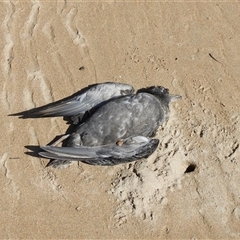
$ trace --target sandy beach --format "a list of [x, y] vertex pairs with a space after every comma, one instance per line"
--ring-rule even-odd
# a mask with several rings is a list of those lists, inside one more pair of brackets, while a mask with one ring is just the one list
[[[0, 239], [7, 239], [208, 239], [240, 239], [240, 152], [239, 148], [240, 124], [240, 46], [239, 42], [240, 34], [239, 2], [180, 2], [89, 2], [61, 1], [57, 2], [39, 1], [6, 1], [0, 3], [1, 34], [0, 45], [2, 50], [0, 78], [1, 88], [1, 111], [0, 184], [1, 188], [0, 209]], [[156, 136], [160, 141], [158, 149], [147, 159], [111, 167], [92, 166], [82, 163], [75, 163], [66, 169], [45, 168], [48, 160], [36, 156], [30, 151], [41, 145], [46, 145], [56, 137], [65, 133], [68, 127], [62, 117], [50, 118], [24, 119], [9, 115], [53, 102], [71, 95], [89, 85], [108, 81], [131, 84], [136, 90], [148, 86], [163, 86], [169, 89], [170, 93], [182, 95], [182, 99], [172, 103], [169, 121], [159, 128]]]

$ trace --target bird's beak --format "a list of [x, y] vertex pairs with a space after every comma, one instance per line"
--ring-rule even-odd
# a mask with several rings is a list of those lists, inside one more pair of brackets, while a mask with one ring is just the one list
[[175, 95], [169, 94], [170, 100], [170, 102], [181, 99], [182, 97], [183, 96], [177, 95]]

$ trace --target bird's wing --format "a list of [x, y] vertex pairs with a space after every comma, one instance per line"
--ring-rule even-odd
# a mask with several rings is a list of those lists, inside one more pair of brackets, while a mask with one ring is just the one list
[[141, 158], [145, 158], [154, 152], [157, 147], [159, 141], [156, 139], [149, 139], [145, 137], [141, 136], [137, 136], [122, 140], [121, 146], [115, 143], [102, 146], [98, 146], [90, 147], [82, 146], [78, 148], [68, 147], [58, 147], [46, 146], [40, 147], [46, 152], [41, 152], [38, 154], [46, 158], [61, 160], [77, 161], [81, 161], [89, 164], [96, 165], [114, 165], [126, 162], [130, 162]]
[[45, 117], [68, 116], [75, 116], [83, 114], [87, 111], [96, 106], [114, 97], [131, 94], [135, 90], [131, 85], [125, 84], [106, 82], [108, 83], [103, 83], [95, 85], [82, 92], [78, 95], [74, 94], [75, 96], [67, 98], [61, 101], [59, 101], [37, 108], [33, 109], [23, 112], [11, 115], [18, 115], [18, 116], [22, 115], [23, 118], [34, 117]]
[[93, 92], [86, 92], [77, 97], [75, 97], [66, 101], [58, 102], [57, 104], [53, 104], [47, 108], [34, 111], [32, 111], [32, 114], [39, 117], [48, 117], [53, 116], [51, 117], [60, 116], [73, 116], [78, 115], [85, 112], [100, 103], [101, 103], [101, 97], [98, 93], [94, 94]]

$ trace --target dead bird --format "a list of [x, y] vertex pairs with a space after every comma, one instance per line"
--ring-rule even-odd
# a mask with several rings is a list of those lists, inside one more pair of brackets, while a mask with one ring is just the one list
[[130, 94], [134, 93], [134, 88], [128, 84], [110, 82], [101, 83], [89, 86], [81, 91], [69, 97], [59, 101], [40, 107], [36, 108], [26, 111], [18, 113], [12, 114], [9, 116], [20, 116], [20, 118], [27, 118], [50, 117], [56, 117], [60, 116], [67, 117], [71, 117], [72, 120], [76, 125], [85, 113], [95, 107], [99, 107], [102, 103], [103, 104], [110, 99], [113, 98]]
[[160, 86], [158, 87], [152, 87], [140, 90], [136, 94], [132, 94], [116, 98], [109, 101], [105, 104], [101, 106], [83, 123], [77, 127], [73, 133], [65, 136], [68, 140], [67, 147], [45, 146], [40, 147], [45, 151], [38, 154], [44, 157], [54, 159], [47, 166], [61, 167], [68, 166], [73, 161], [79, 161], [94, 165], [114, 165], [139, 159], [148, 157], [156, 148], [158, 143], [158, 139], [148, 139], [154, 136], [159, 126], [167, 120], [169, 115], [169, 104], [174, 100], [182, 97], [169, 94], [169, 90]]

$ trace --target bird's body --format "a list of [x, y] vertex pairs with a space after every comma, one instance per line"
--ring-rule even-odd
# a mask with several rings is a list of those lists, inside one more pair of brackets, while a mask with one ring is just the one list
[[[75, 131], [70, 134], [66, 148], [61, 148], [48, 146], [41, 148], [46, 151], [38, 153], [44, 157], [57, 159], [52, 162], [55, 166], [69, 163], [68, 159], [71, 161], [81, 161], [95, 165], [113, 165], [125, 162], [124, 159], [134, 160], [149, 156], [156, 148], [158, 141], [155, 139], [147, 139], [147, 137], [152, 137], [160, 125], [168, 119], [169, 107], [169, 103], [174, 99], [180, 97], [169, 94], [168, 89], [161, 87], [151, 87], [135, 94], [119, 97], [111, 100], [99, 107], [84, 123], [77, 127]], [[99, 156], [99, 147], [103, 149], [108, 149], [109, 154], [104, 157], [101, 153]], [[124, 142], [121, 155], [121, 145], [117, 147], [117, 155], [113, 155], [116, 150], [116, 146], [119, 140]], [[132, 150], [124, 153], [126, 147]], [[131, 142], [126, 140], [131, 138]]]
[[161, 123], [165, 121], [166, 115], [166, 111], [165, 106], [161, 107], [159, 100], [149, 93], [140, 93], [118, 98], [111, 101], [99, 108], [88, 120], [78, 127], [74, 133], [70, 135], [68, 146], [77, 147], [81, 145], [88, 146], [96, 146], [108, 144], [115, 142], [119, 139], [124, 139], [129, 137], [138, 135], [148, 137], [153, 135]]

